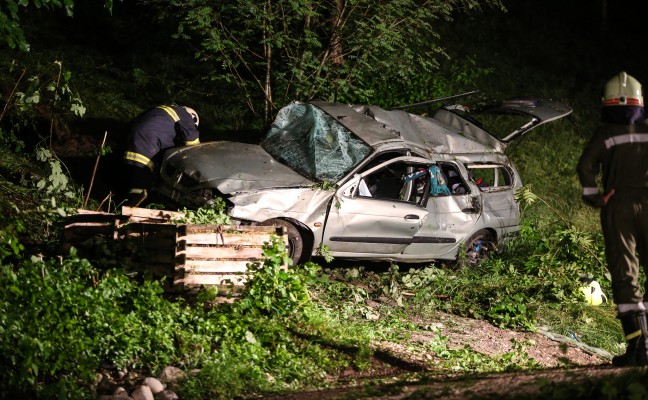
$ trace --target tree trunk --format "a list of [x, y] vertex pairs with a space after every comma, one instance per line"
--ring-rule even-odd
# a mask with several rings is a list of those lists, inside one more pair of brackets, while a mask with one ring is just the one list
[[264, 54], [266, 64], [266, 68], [264, 86], [264, 126], [266, 127], [270, 126], [272, 115], [271, 116], [273, 100], [272, 102], [272, 91], [271, 78], [272, 68], [271, 64], [272, 60], [272, 49], [269, 43], [268, 37], [269, 33], [267, 15], [271, 12], [272, 8], [271, 0], [267, 0], [266, 6], [267, 8], [263, 21]]
[[339, 30], [343, 16], [344, 7], [343, 0], [336, 0], [335, 4], [336, 8], [333, 14], [331, 21], [332, 28], [331, 47], [331, 62], [335, 65], [340, 65], [344, 63], [343, 48], [342, 49], [341, 36]]

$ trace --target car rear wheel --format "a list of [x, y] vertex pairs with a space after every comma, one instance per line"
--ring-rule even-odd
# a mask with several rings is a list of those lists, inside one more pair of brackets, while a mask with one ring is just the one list
[[295, 225], [285, 220], [279, 219], [271, 219], [261, 223], [261, 225], [268, 226], [278, 226], [283, 227], [288, 238], [288, 253], [292, 260], [294, 265], [297, 265], [301, 260], [303, 256], [304, 242], [303, 238], [298, 229]]
[[466, 241], [466, 249], [464, 259], [462, 263], [465, 266], [475, 266], [489, 259], [491, 251], [495, 249], [495, 239], [492, 233], [486, 230], [479, 230]]

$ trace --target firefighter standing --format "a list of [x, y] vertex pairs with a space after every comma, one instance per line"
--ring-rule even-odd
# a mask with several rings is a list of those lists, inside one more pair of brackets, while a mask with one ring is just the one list
[[[601, 209], [601, 221], [605, 242], [605, 251], [608, 270], [611, 274], [613, 295], [627, 343], [626, 353], [613, 358], [613, 364], [619, 366], [648, 365], [648, 332], [646, 314], [648, 298], [644, 298], [639, 282], [639, 272], [640, 264], [648, 273], [648, 124], [645, 116], [641, 84], [626, 72], [621, 72], [608, 81], [604, 89], [603, 103], [601, 108], [602, 124], [594, 134], [582, 153], [577, 169], [583, 189], [583, 200], [590, 205]], [[603, 191], [599, 191], [597, 179], [601, 170]]]
[[135, 118], [130, 125], [130, 132], [128, 138], [127, 149], [124, 155], [124, 161], [130, 182], [130, 189], [125, 205], [135, 207], [141, 204], [147, 197], [153, 182], [156, 168], [165, 149], [181, 145], [193, 145], [199, 143], [199, 132], [197, 128], [199, 123], [199, 118], [197, 114], [192, 108], [174, 105], [162, 105], [146, 111]]

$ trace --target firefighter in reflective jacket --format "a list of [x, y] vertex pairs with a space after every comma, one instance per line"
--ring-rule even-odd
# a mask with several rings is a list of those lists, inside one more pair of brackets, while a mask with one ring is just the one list
[[[627, 342], [626, 353], [613, 358], [613, 364], [620, 366], [648, 365], [648, 332], [646, 314], [648, 297], [644, 297], [639, 281], [640, 264], [646, 272], [648, 268], [648, 127], [644, 113], [644, 104], [641, 85], [637, 80], [625, 72], [621, 72], [608, 81], [605, 87], [601, 111], [602, 123], [585, 147], [576, 169], [583, 188], [583, 200], [590, 205], [601, 209], [601, 221], [605, 242], [606, 263], [612, 279], [613, 296]], [[603, 191], [599, 191], [597, 178], [601, 171]]]
[[135, 207], [140, 205], [147, 197], [153, 182], [157, 165], [165, 150], [180, 145], [193, 145], [199, 143], [199, 132], [197, 128], [199, 123], [199, 118], [197, 114], [192, 108], [174, 105], [161, 105], [144, 112], [131, 121], [126, 152], [123, 156], [130, 182], [130, 189], [125, 205]]

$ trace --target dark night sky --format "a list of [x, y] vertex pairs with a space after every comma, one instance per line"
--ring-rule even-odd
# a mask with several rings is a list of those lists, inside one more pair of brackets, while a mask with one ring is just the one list
[[544, 51], [550, 54], [553, 49], [567, 50], [583, 57], [575, 60], [575, 65], [564, 65], [565, 70], [591, 67], [607, 77], [621, 70], [625, 70], [640, 80], [648, 83], [647, 48], [646, 40], [648, 34], [644, 19], [648, 10], [648, 2], [643, 0], [505, 0], [511, 16], [515, 16], [529, 31], [529, 35], [538, 34], [546, 39], [536, 45], [545, 47]]

